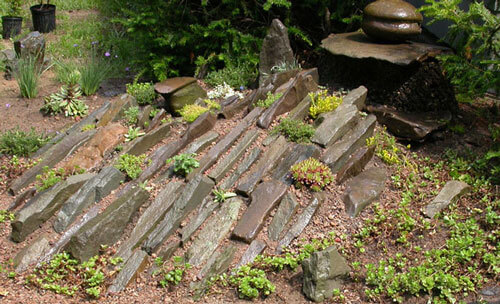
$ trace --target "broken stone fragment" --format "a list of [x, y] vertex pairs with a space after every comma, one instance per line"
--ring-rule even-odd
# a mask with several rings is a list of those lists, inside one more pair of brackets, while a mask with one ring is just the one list
[[386, 174], [385, 170], [381, 168], [370, 168], [355, 177], [348, 183], [343, 196], [346, 212], [351, 217], [355, 217], [369, 204], [379, 197], [385, 186]]
[[435, 197], [433, 201], [426, 206], [424, 212], [425, 216], [432, 218], [439, 212], [451, 204], [455, 202], [463, 195], [468, 192], [472, 189], [469, 185], [463, 182], [454, 180], [452, 181], [448, 181], [437, 196]]

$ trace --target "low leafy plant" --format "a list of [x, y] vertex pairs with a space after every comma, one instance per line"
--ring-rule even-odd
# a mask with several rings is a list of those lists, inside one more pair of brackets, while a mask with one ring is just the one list
[[274, 94], [268, 91], [266, 99], [262, 100], [263, 99], [258, 99], [260, 100], [256, 101], [255, 106], [265, 108], [265, 109], [270, 107], [272, 104], [283, 96], [283, 93], [276, 93]]
[[231, 285], [237, 287], [240, 298], [245, 298], [252, 299], [256, 298], [260, 296], [267, 296], [275, 291], [275, 287], [268, 279], [264, 270], [253, 268], [247, 265], [245, 265], [237, 269], [235, 274], [228, 278]]
[[180, 111], [179, 109], [179, 113], [186, 122], [191, 123], [195, 121], [198, 117], [209, 110], [208, 108], [194, 104], [189, 104], [191, 105], [185, 105]]
[[290, 170], [293, 178], [297, 187], [307, 187], [314, 191], [321, 191], [326, 186], [330, 184], [333, 180], [333, 176], [331, 171], [329, 167], [322, 163], [318, 160], [314, 158], [310, 158], [296, 164], [292, 166]]
[[309, 93], [311, 100], [311, 105], [309, 109], [309, 115], [315, 120], [319, 114], [329, 112], [334, 110], [342, 103], [343, 99], [339, 97], [333, 95], [329, 95], [327, 90], [322, 90], [313, 93]]
[[144, 135], [145, 135], [145, 132], [141, 132], [140, 126], [135, 128], [131, 126], [129, 126], [128, 133], [126, 134], [125, 135], [126, 140], [124, 141], [131, 141], [135, 139]]
[[258, 73], [256, 66], [249, 63], [249, 64], [230, 65], [222, 69], [215, 71], [209, 72], [204, 80], [208, 84], [212, 86], [216, 86], [223, 83], [226, 83], [230, 86], [236, 88], [243, 86], [245, 87], [252, 83], [256, 80]]
[[22, 97], [30, 99], [37, 97], [38, 93], [38, 88], [39, 80], [41, 76], [46, 70], [38, 60], [38, 56], [27, 56], [19, 59], [15, 70], [14, 71], [14, 75], [20, 89], [20, 93]]
[[150, 119], [152, 119], [156, 117], [156, 116], [160, 111], [161, 110], [157, 108], [153, 108], [150, 113], [149, 116]]
[[211, 110], [220, 110], [221, 108], [221, 106], [217, 101], [209, 99], [205, 99], [204, 102], [208, 107]]
[[44, 104], [40, 110], [46, 114], [55, 115], [64, 112], [65, 116], [77, 116], [81, 117], [88, 114], [88, 107], [80, 98], [82, 95], [81, 91], [78, 85], [63, 85], [59, 92], [51, 94], [51, 95], [45, 98]]
[[[167, 272], [163, 270], [161, 272], [162, 279], [159, 281], [159, 285], [164, 288], [166, 287], [178, 285], [182, 280], [184, 276], [186, 271], [190, 268], [190, 264], [184, 262], [183, 258], [179, 256], [175, 256], [173, 259], [173, 269]], [[157, 263], [161, 265], [160, 259]]]
[[231, 198], [236, 196], [236, 193], [230, 192], [228, 192], [222, 189], [217, 189], [217, 188], [212, 191], [215, 197], [214, 202], [219, 203], [223, 203], [226, 199]]
[[291, 141], [299, 143], [309, 143], [311, 138], [315, 135], [315, 130], [312, 126], [301, 121], [288, 118], [284, 118], [279, 125], [275, 127], [272, 131], [273, 135], [279, 133], [283, 135]]
[[137, 124], [139, 117], [139, 112], [140, 114], [139, 107], [137, 106], [133, 106], [124, 111], [124, 115], [126, 120], [126, 123], [129, 125], [133, 125]]
[[173, 167], [174, 173], [175, 173], [182, 176], [186, 176], [194, 170], [194, 169], [199, 167], [199, 162], [194, 158], [196, 155], [195, 153], [187, 154], [183, 153], [185, 154], [180, 154], [175, 156], [171, 158], [166, 161], [167, 164], [174, 162], [174, 169]]
[[66, 174], [65, 170], [63, 168], [55, 169], [51, 169], [50, 170], [48, 166], [44, 166], [46, 167], [43, 167], [43, 173], [36, 176], [36, 181], [37, 179], [38, 184], [36, 187], [38, 191], [42, 191], [47, 189], [51, 187], [65, 178]]
[[15, 219], [15, 215], [12, 213], [6, 210], [1, 210], [0, 208], [0, 223], [5, 223], [7, 221], [13, 221]]
[[280, 63], [276, 65], [271, 67], [271, 73], [279, 73], [288, 71], [293, 70], [297, 70], [295, 69], [301, 70], [301, 66], [295, 58], [293, 61], [289, 63], [287, 62], [280, 62]]
[[141, 105], [145, 105], [152, 104], [152, 103], [156, 97], [156, 95], [153, 84], [148, 82], [149, 83], [137, 83], [127, 84], [126, 86], [127, 94], [128, 94], [136, 98], [138, 104]]
[[24, 156], [28, 156], [32, 153], [36, 151], [48, 142], [49, 138], [41, 134], [37, 134], [33, 127], [30, 132], [26, 132], [22, 131], [18, 128], [4, 132], [0, 136], [0, 153], [11, 155]]
[[132, 155], [126, 153], [119, 156], [116, 166], [114, 167], [128, 175], [130, 179], [136, 179], [142, 172], [141, 166], [144, 162], [146, 158], [146, 154], [142, 154], [138, 156]]

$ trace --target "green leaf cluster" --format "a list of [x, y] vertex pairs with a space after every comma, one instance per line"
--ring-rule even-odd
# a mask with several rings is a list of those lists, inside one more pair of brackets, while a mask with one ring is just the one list
[[293, 142], [302, 143], [309, 143], [311, 138], [315, 135], [315, 130], [312, 126], [301, 121], [288, 118], [284, 118], [279, 125], [274, 128], [271, 133], [275, 134], [279, 133], [283, 135], [288, 139]]
[[323, 190], [324, 187], [330, 184], [333, 180], [333, 175], [329, 167], [322, 163], [318, 160], [312, 157], [293, 165], [290, 169], [292, 175], [297, 187], [306, 187], [312, 190], [317, 192]]
[[128, 177], [132, 179], [136, 179], [142, 172], [141, 166], [144, 162], [146, 158], [146, 154], [142, 154], [138, 156], [132, 155], [125, 153], [120, 156], [115, 167], [119, 170], [126, 173]]
[[208, 108], [199, 105], [193, 104], [188, 104], [190, 105], [185, 105], [180, 111], [179, 109], [179, 113], [186, 122], [191, 123], [195, 121], [198, 117], [209, 110]]
[[140, 114], [139, 107], [137, 106], [132, 106], [125, 110], [124, 112], [124, 116], [127, 124], [129, 125], [133, 125], [137, 124], [139, 117], [139, 112]]
[[152, 83], [146, 82], [148, 83], [137, 83], [127, 84], [126, 87], [127, 93], [135, 98], [136, 98], [138, 104], [141, 105], [145, 105], [152, 104], [152, 103], [156, 97], [156, 94], [154, 89], [154, 85]]
[[[190, 264], [184, 262], [183, 258], [179, 256], [175, 256], [173, 259], [173, 269], [168, 271], [162, 268], [160, 272], [161, 280], [159, 281], [159, 285], [164, 288], [171, 286], [175, 286], [179, 284], [182, 280], [184, 276], [186, 271], [191, 268]], [[163, 263], [159, 260], [157, 262], [161, 267]]]
[[283, 93], [276, 93], [274, 94], [270, 92], [268, 92], [265, 99], [258, 99], [260, 100], [256, 101], [255, 106], [265, 108], [263, 109], [269, 108], [272, 104], [283, 96]]
[[194, 169], [199, 167], [199, 162], [195, 159], [196, 153], [192, 153], [188, 154], [184, 153], [175, 156], [171, 158], [166, 161], [167, 164], [174, 162], [174, 169], [173, 167], [174, 173], [175, 173], [182, 176], [186, 176], [194, 170]]
[[88, 107], [80, 98], [82, 95], [80, 87], [77, 85], [63, 85], [59, 92], [54, 93], [44, 99], [44, 104], [41, 108], [40, 111], [44, 112], [45, 114], [54, 115], [64, 112], [65, 116], [77, 116], [81, 117], [88, 114]]
[[38, 134], [33, 127], [29, 132], [25, 132], [17, 128], [14, 129], [5, 131], [0, 136], [0, 153], [11, 155], [24, 156], [28, 156], [32, 153], [35, 152], [45, 144], [48, 142], [49, 138], [42, 134]]
[[266, 274], [264, 270], [253, 268], [247, 265], [244, 265], [237, 269], [235, 274], [230, 277], [229, 280], [230, 284], [237, 287], [240, 298], [245, 298], [252, 299], [256, 298], [260, 296], [267, 296], [274, 292], [276, 287], [269, 281]]

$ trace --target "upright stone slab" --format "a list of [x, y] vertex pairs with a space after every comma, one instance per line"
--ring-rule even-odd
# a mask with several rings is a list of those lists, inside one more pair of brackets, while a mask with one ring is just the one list
[[370, 168], [353, 178], [347, 185], [343, 198], [345, 206], [346, 212], [350, 217], [356, 217], [366, 206], [379, 197], [385, 186], [386, 174], [385, 170], [381, 168]]
[[296, 120], [302, 120], [306, 118], [309, 114], [309, 109], [311, 105], [312, 101], [312, 100], [308, 93], [302, 100], [293, 110], [289, 112], [288, 118]]
[[147, 133], [161, 125], [162, 125], [162, 121], [165, 117], [166, 116], [166, 112], [165, 109], [160, 109], [153, 119], [151, 121], [147, 127], [145, 128], [145, 132]]
[[357, 124], [359, 117], [358, 110], [356, 106], [348, 106], [334, 111], [326, 115], [324, 120], [317, 128], [313, 137], [311, 141], [325, 147], [329, 146], [334, 143], [343, 136]]
[[131, 146], [126, 149], [123, 153], [137, 156], [146, 152], [151, 148], [168, 136], [170, 132], [171, 126], [170, 124], [166, 124], [161, 126], [155, 130], [140, 137], [133, 141]]
[[341, 184], [347, 179], [351, 177], [355, 176], [362, 172], [367, 163], [371, 160], [374, 154], [375, 148], [374, 144], [373, 146], [367, 147], [365, 146], [360, 148], [351, 156], [347, 162], [339, 171], [336, 176], [337, 184]]
[[13, 260], [13, 266], [15, 267], [15, 271], [18, 273], [22, 272], [28, 269], [29, 266], [37, 262], [40, 257], [50, 248], [49, 242], [46, 236], [42, 235], [42, 236], [38, 238], [17, 253]]
[[205, 134], [199, 137], [186, 148], [185, 153], [198, 153], [202, 151], [207, 147], [213, 143], [215, 141], [216, 141], [219, 135], [216, 131], [210, 131]]
[[33, 31], [19, 39], [14, 42], [14, 48], [18, 57], [21, 58], [36, 57], [39, 64], [43, 64], [45, 56], [45, 50], [46, 44], [45, 39], [43, 35], [37, 31]]
[[300, 205], [299, 205], [294, 194], [290, 192], [286, 192], [288, 193], [283, 197], [277, 210], [268, 228], [268, 235], [271, 240], [276, 241], [278, 240], [281, 233], [285, 227], [296, 213]]
[[170, 142], [163, 146], [159, 148], [149, 157], [150, 163], [148, 167], [144, 169], [140, 176], [137, 178], [137, 182], [143, 182], [149, 179], [155, 174], [164, 166], [167, 159], [173, 156], [179, 152], [185, 145], [185, 141], [181, 140]]
[[226, 178], [220, 186], [221, 189], [225, 189], [226, 190], [232, 188], [241, 175], [248, 170], [255, 161], [257, 160], [260, 155], [262, 151], [259, 147], [255, 147], [243, 160], [238, 166], [232, 174], [227, 178]]
[[290, 173], [290, 168], [295, 164], [310, 157], [319, 158], [321, 154], [321, 150], [316, 145], [310, 144], [292, 144], [291, 150], [277, 166], [271, 175], [273, 179], [281, 181], [289, 185], [293, 183]]
[[252, 194], [252, 198], [251, 203], [235, 227], [232, 234], [232, 237], [243, 241], [249, 243], [256, 237], [262, 228], [265, 220], [271, 211], [278, 203], [286, 192], [287, 190], [287, 186], [279, 181], [272, 180], [270, 181], [264, 182], [259, 185]]
[[288, 246], [289, 246], [292, 241], [300, 235], [305, 228], [309, 223], [314, 215], [325, 199], [325, 193], [316, 193], [313, 197], [309, 204], [297, 218], [295, 222], [286, 233], [284, 237], [280, 240], [276, 250], [277, 254], [281, 254], [282, 250]]
[[125, 112], [125, 108], [132, 106], [136, 102], [134, 98], [128, 94], [124, 94], [118, 99], [111, 103], [111, 105], [108, 110], [107, 110], [99, 121], [96, 127], [100, 127], [108, 125], [111, 122], [117, 120], [121, 117], [121, 113]]
[[76, 192], [84, 183], [96, 174], [87, 173], [68, 177], [65, 181], [60, 182], [51, 188], [32, 198], [16, 215], [16, 219], [11, 223], [12, 227], [12, 232], [11, 237], [16, 242], [22, 242], [26, 237], [28, 235], [34, 231], [42, 224], [50, 218], [72, 194]]
[[447, 182], [440, 192], [434, 199], [431, 203], [426, 206], [424, 210], [424, 215], [432, 219], [437, 213], [441, 211], [449, 205], [455, 202], [463, 195], [471, 190], [470, 186], [464, 182], [451, 180]]
[[211, 197], [206, 197], [203, 202], [200, 206], [196, 217], [191, 219], [189, 223], [184, 227], [182, 229], [180, 233], [181, 235], [181, 242], [186, 243], [195, 232], [205, 221], [220, 204], [220, 203], [212, 201]]
[[246, 265], [253, 262], [257, 256], [263, 252], [267, 246], [268, 245], [264, 242], [260, 240], [256, 239], [250, 244], [238, 263], [235, 268], [237, 269], [241, 266]]
[[165, 216], [161, 221], [149, 235], [147, 239], [143, 242], [142, 248], [149, 253], [156, 252], [161, 245], [179, 226], [184, 217], [202, 203], [203, 199], [210, 193], [214, 185], [214, 181], [203, 175], [198, 175], [189, 182], [184, 188], [180, 196], [175, 201], [172, 208], [167, 212]]
[[208, 111], [199, 116], [195, 121], [191, 123], [186, 131], [182, 137], [182, 139], [184, 142], [184, 147], [191, 142], [202, 135], [211, 130], [215, 126], [217, 119], [216, 115]]
[[219, 183], [225, 175], [233, 166], [246, 151], [253, 143], [257, 138], [259, 134], [257, 130], [254, 129], [247, 132], [241, 140], [230, 152], [208, 175], [211, 178], [217, 183]]
[[122, 234], [126, 227], [140, 207], [149, 197], [149, 193], [145, 190], [139, 187], [135, 187], [124, 195], [118, 198], [100, 214], [89, 221], [78, 230], [71, 238], [65, 248], [72, 256], [81, 261], [85, 261], [98, 253], [101, 245], [112, 245], [121, 238]]
[[342, 102], [339, 106], [339, 108], [346, 107], [348, 107], [352, 105], [356, 106], [359, 111], [363, 110], [365, 106], [366, 102], [366, 99], [368, 91], [366, 87], [362, 86], [359, 87], [351, 91], [344, 97]]
[[98, 202], [121, 184], [121, 182], [125, 180], [125, 175], [117, 169], [113, 167], [106, 167], [100, 171], [97, 175], [90, 179], [74, 194], [65, 202], [58, 214], [53, 226], [56, 232], [60, 233], [66, 229], [76, 218], [82, 211], [92, 204]]
[[366, 139], [372, 137], [376, 122], [376, 118], [372, 115], [368, 115], [368, 116], [360, 120], [357, 125], [340, 139], [336, 144], [332, 145], [325, 150], [320, 160], [329, 166], [334, 174], [349, 160], [347, 159], [359, 148], [366, 144]]
[[245, 177], [240, 180], [236, 189], [238, 193], [248, 196], [250, 195], [257, 184], [264, 176], [268, 172], [272, 169], [281, 158], [282, 156], [287, 154], [290, 148], [290, 145], [283, 136], [280, 136], [269, 148], [263, 155], [253, 169], [246, 174]]
[[241, 199], [236, 197], [237, 198], [232, 198], [223, 204], [217, 214], [209, 220], [203, 230], [199, 233], [186, 253], [186, 259], [190, 265], [198, 266], [207, 260], [213, 253], [220, 243], [226, 236], [231, 228], [232, 224], [236, 221], [240, 207], [243, 202]]
[[134, 281], [139, 273], [144, 270], [147, 264], [148, 258], [148, 254], [144, 251], [140, 250], [136, 250], [121, 269], [117, 276], [113, 281], [111, 286], [109, 287], [108, 291], [112, 293], [123, 291], [130, 283]]

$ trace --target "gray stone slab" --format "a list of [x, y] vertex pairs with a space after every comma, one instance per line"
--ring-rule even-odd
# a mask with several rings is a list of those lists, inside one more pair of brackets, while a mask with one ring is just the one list
[[358, 113], [358, 110], [356, 106], [352, 105], [347, 107], [338, 108], [334, 111], [326, 115], [324, 120], [317, 128], [314, 135], [311, 140], [313, 142], [325, 147], [329, 146], [334, 143], [343, 136], [357, 124], [360, 116]]
[[266, 147], [270, 145], [278, 138], [280, 134], [278, 133], [271, 133], [273, 134], [268, 134], [266, 138], [262, 141], [262, 144], [265, 148]]
[[147, 127], [145, 132], [149, 132], [162, 124], [162, 120], [165, 118], [166, 114], [166, 113], [165, 109], [160, 109], [159, 111], [151, 121], [149, 124], [149, 126]]
[[255, 147], [243, 160], [238, 166], [232, 174], [227, 178], [226, 178], [220, 186], [220, 188], [226, 190], [232, 188], [241, 175], [248, 170], [251, 166], [259, 157], [262, 151], [259, 147]]
[[321, 150], [318, 146], [311, 144], [308, 145], [304, 144], [292, 144], [291, 150], [279, 163], [273, 171], [271, 176], [273, 179], [278, 180], [289, 185], [293, 183], [290, 173], [290, 168], [296, 163], [311, 157], [319, 158], [321, 154]]
[[368, 147], [362, 147], [355, 151], [355, 152], [349, 159], [343, 167], [337, 172], [336, 178], [337, 184], [341, 184], [346, 180], [361, 173], [366, 165], [373, 157], [375, 149], [375, 145]]
[[100, 214], [89, 221], [78, 230], [71, 238], [65, 248], [72, 256], [81, 261], [85, 261], [99, 252], [101, 245], [112, 245], [121, 238], [122, 234], [126, 227], [140, 207], [149, 197], [148, 192], [139, 187], [135, 187], [124, 195], [118, 198]]
[[24, 248], [19, 252], [16, 255], [13, 260], [13, 264], [17, 273], [23, 272], [29, 268], [29, 266], [37, 262], [42, 255], [51, 247], [47, 238], [47, 237], [42, 235], [42, 236], [38, 238]]
[[294, 194], [290, 192], [286, 192], [288, 193], [283, 197], [277, 210], [268, 228], [268, 235], [271, 240], [276, 241], [278, 240], [281, 233], [285, 227], [290, 221], [297, 211], [300, 206]]
[[201, 136], [194, 141], [186, 148], [185, 153], [198, 153], [202, 151], [207, 147], [213, 143], [219, 136], [220, 135], [216, 132], [214, 131], [210, 131], [205, 134]]
[[279, 181], [271, 180], [262, 183], [253, 191], [251, 196], [252, 200], [250, 205], [240, 219], [233, 231], [232, 236], [234, 238], [249, 243], [254, 240], [262, 228], [267, 217], [272, 210], [279, 202], [286, 192], [288, 187]]
[[211, 178], [217, 183], [218, 183], [223, 179], [226, 174], [254, 142], [257, 138], [259, 136], [259, 132], [255, 129], [248, 131], [238, 144], [233, 147], [230, 152], [208, 175]]
[[424, 210], [424, 215], [432, 219], [436, 214], [444, 209], [451, 204], [455, 202], [463, 195], [468, 192], [472, 189], [469, 185], [463, 182], [454, 180], [452, 181], [448, 181], [437, 196], [433, 200], [433, 201], [426, 206]]
[[114, 293], [122, 291], [132, 282], [134, 281], [139, 273], [144, 270], [147, 264], [148, 260], [148, 254], [144, 251], [140, 250], [136, 250], [133, 254], [127, 261], [113, 281], [111, 285], [108, 289], [108, 292]]
[[132, 155], [139, 155], [147, 152], [151, 148], [158, 143], [164, 139], [170, 134], [171, 124], [165, 124], [154, 130], [140, 137], [133, 141], [129, 147], [125, 149], [122, 153], [126, 153]]
[[187, 184], [179, 197], [175, 201], [173, 207], [169, 210], [161, 221], [149, 235], [147, 239], [143, 242], [142, 248], [149, 253], [156, 252], [163, 242], [170, 237], [179, 226], [184, 217], [201, 204], [204, 198], [209, 195], [214, 185], [214, 181], [203, 175], [198, 175]]
[[143, 171], [139, 177], [137, 178], [137, 182], [143, 182], [150, 178], [155, 174], [166, 164], [166, 160], [171, 157], [178, 153], [178, 152], [184, 148], [185, 143], [182, 139], [176, 141], [170, 142], [163, 146], [157, 149], [149, 158], [151, 161], [149, 166], [145, 169]]
[[263, 252], [267, 246], [268, 245], [264, 242], [260, 240], [256, 239], [250, 244], [238, 263], [235, 268], [236, 269], [240, 267], [241, 266], [246, 265], [253, 262], [257, 256]]
[[125, 110], [126, 109], [133, 105], [133, 103], [136, 103], [135, 98], [127, 94], [123, 94], [119, 99], [114, 101], [103, 115], [96, 125], [97, 127], [101, 127], [106, 125], [111, 122], [119, 120], [122, 116]]
[[125, 180], [125, 175], [117, 169], [113, 167], [106, 167], [100, 171], [97, 175], [90, 179], [74, 194], [66, 201], [58, 213], [53, 226], [56, 232], [60, 233], [66, 229], [76, 218], [82, 211], [92, 204], [98, 202], [116, 188], [118, 188], [121, 182]]
[[352, 179], [347, 185], [343, 197], [346, 213], [351, 217], [357, 216], [366, 206], [379, 197], [385, 186], [386, 174], [385, 170], [381, 168], [369, 168]]
[[150, 121], [150, 117], [149, 117], [153, 108], [151, 105], [146, 105], [148, 106], [145, 106], [140, 114], [137, 125], [139, 127], [146, 129], [145, 123], [147, 122], [148, 126], [149, 126]]
[[168, 243], [167, 245], [160, 249], [157, 255], [159, 257], [164, 261], [169, 260], [173, 255], [176, 250], [181, 246], [181, 242], [179, 240], [175, 240], [173, 241]]
[[359, 111], [363, 110], [364, 106], [365, 108], [367, 94], [368, 92], [367, 88], [363, 86], [362, 86], [350, 91], [343, 99], [342, 103], [339, 106], [339, 108], [346, 107], [348, 107], [352, 105], [356, 106]]
[[356, 126], [333, 145], [332, 145], [325, 150], [320, 160], [322, 161], [330, 167], [333, 173], [336, 173], [348, 160], [351, 155], [359, 148], [366, 144], [366, 139], [372, 136], [376, 123], [376, 119], [374, 115], [368, 115], [368, 116], [360, 120]]
[[224, 203], [216, 214], [211, 218], [209, 220], [205, 226], [196, 237], [191, 246], [186, 253], [186, 259], [190, 265], [198, 266], [206, 261], [213, 253], [229, 232], [233, 223], [237, 220], [239, 210], [243, 202], [240, 198], [235, 197]]
[[68, 177], [65, 181], [60, 182], [51, 188], [32, 198], [20, 211], [16, 213], [16, 219], [11, 223], [12, 227], [12, 232], [11, 237], [16, 242], [21, 242], [31, 233], [52, 216], [72, 194], [76, 192], [86, 181], [95, 176], [95, 174], [87, 173]]
[[210, 197], [206, 197], [203, 202], [200, 206], [196, 217], [192, 218], [188, 224], [184, 227], [182, 229], [180, 233], [181, 235], [181, 242], [186, 243], [191, 237], [195, 232], [205, 221], [220, 204], [213, 201]]
[[296, 120], [302, 120], [306, 118], [309, 114], [309, 110], [312, 100], [308, 93], [305, 98], [303, 98], [301, 102], [292, 110], [290, 112], [288, 116], [288, 118]]
[[280, 136], [268, 149], [262, 156], [257, 163], [239, 182], [236, 189], [237, 192], [246, 196], [250, 195], [257, 184], [269, 171], [273, 169], [283, 156], [287, 154], [290, 148], [290, 145], [283, 136]]

